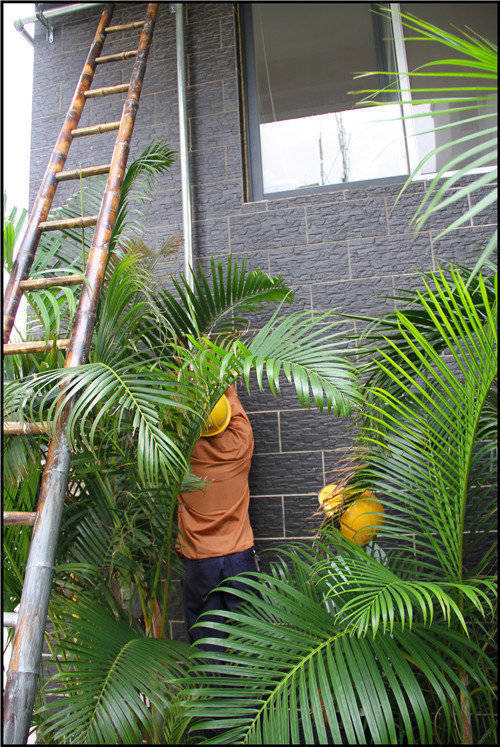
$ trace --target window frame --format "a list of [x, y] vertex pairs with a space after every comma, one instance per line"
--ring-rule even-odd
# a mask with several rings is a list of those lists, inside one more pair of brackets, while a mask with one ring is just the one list
[[[417, 167], [421, 159], [418, 154], [414, 119], [411, 118], [413, 106], [400, 3], [396, 2], [385, 3], [390, 11], [396, 69], [402, 96], [401, 105], [403, 116], [409, 118], [402, 121], [409, 172], [404, 174], [373, 179], [339, 183], [264, 193], [262, 158], [259, 127], [258, 102], [252, 15], [252, 2], [238, 2], [237, 7], [238, 47], [240, 74], [240, 103], [243, 127], [242, 138], [245, 191], [245, 201], [249, 202], [290, 197], [311, 195], [401, 182], [408, 179]], [[416, 173], [411, 181], [426, 181], [432, 179], [437, 172]], [[485, 173], [493, 170], [494, 166], [486, 166], [475, 169], [469, 173]], [[442, 177], [453, 175], [457, 171], [447, 171]]]

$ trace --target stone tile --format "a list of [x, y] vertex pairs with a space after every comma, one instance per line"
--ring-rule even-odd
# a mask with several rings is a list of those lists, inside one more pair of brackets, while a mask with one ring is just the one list
[[382, 277], [380, 278], [371, 278], [369, 282], [365, 280], [352, 280], [341, 282], [325, 284], [317, 284], [312, 286], [313, 306], [314, 310], [331, 310], [335, 309], [343, 313], [351, 313], [363, 315], [377, 315], [394, 310], [392, 301], [382, 298], [388, 294], [393, 294], [392, 277]]
[[189, 643], [189, 638], [187, 634], [184, 622], [180, 621], [172, 621], [168, 624], [170, 625], [171, 636], [173, 640]]
[[[34, 23], [34, 49], [35, 55], [38, 60], [45, 60], [53, 55], [62, 51], [62, 26], [58, 24], [53, 29], [53, 42], [49, 44], [47, 30], [39, 23]], [[88, 45], [90, 47], [90, 41]]]
[[252, 426], [254, 437], [254, 454], [261, 453], [276, 452], [280, 451], [278, 420], [278, 416], [276, 412], [273, 413], [252, 413], [248, 415]]
[[204, 150], [192, 150], [190, 153], [190, 163], [193, 186], [197, 186], [206, 182], [212, 182], [226, 180], [226, 152], [224, 147], [217, 147]]
[[[346, 200], [365, 198], [373, 198], [386, 196], [395, 198], [399, 195], [400, 191], [404, 184], [404, 178], [403, 180], [394, 182], [384, 182], [384, 180], [380, 180], [380, 183], [358, 187], [354, 184], [350, 185], [346, 185]], [[405, 194], [419, 194], [421, 200], [424, 192], [424, 182], [420, 181], [413, 181], [406, 186]], [[392, 206], [394, 200], [387, 203]]]
[[243, 167], [242, 160], [241, 143], [234, 145], [229, 145], [225, 144], [226, 154], [226, 158], [227, 178], [243, 177]]
[[182, 220], [182, 193], [180, 188], [175, 189], [156, 191], [154, 199], [146, 208], [148, 225], [157, 226], [164, 224], [180, 223]]
[[159, 91], [168, 91], [168, 97], [177, 104], [177, 75], [175, 59], [159, 60], [152, 59], [148, 61], [142, 89], [142, 94], [151, 93], [155, 93]]
[[305, 493], [318, 490], [322, 485], [323, 478], [321, 452], [301, 452], [299, 456], [295, 453], [281, 454], [255, 454], [252, 460], [252, 467], [250, 473], [250, 487], [251, 495], [281, 495], [288, 492], [293, 485], [293, 491]]
[[235, 28], [234, 13], [230, 16], [226, 17], [220, 17], [221, 33], [221, 41], [223, 47], [227, 47], [235, 46], [237, 42], [236, 39]]
[[326, 241], [339, 241], [354, 237], [387, 235], [387, 230], [385, 202], [382, 198], [370, 200], [354, 200], [342, 202], [338, 202], [333, 206], [306, 206], [307, 215], [308, 241], [312, 243]]
[[343, 449], [336, 451], [324, 451], [325, 477], [325, 484], [336, 483], [344, 473], [342, 473], [350, 456], [349, 450]]
[[239, 88], [237, 77], [230, 79], [225, 79], [222, 81], [223, 89], [223, 107], [224, 111], [231, 111], [237, 109], [239, 106]]
[[[74, 139], [71, 145], [68, 155], [65, 168], [70, 169], [76, 169], [82, 167], [98, 165], [110, 163], [116, 139], [116, 131], [115, 131], [96, 136]], [[69, 183], [72, 189], [78, 188], [79, 184], [76, 180]]]
[[298, 207], [264, 212], [230, 218], [230, 237], [232, 250], [243, 249], [299, 245], [305, 244], [305, 217], [303, 208]]
[[222, 49], [205, 52], [196, 52], [188, 55], [188, 81], [190, 85], [216, 80], [230, 79], [234, 79], [237, 74], [236, 57], [235, 47], [231, 46]]
[[345, 189], [332, 189], [332, 191], [303, 195], [294, 195], [292, 190], [289, 197], [267, 198], [263, 201], [267, 202], [268, 209], [275, 209], [303, 205], [310, 205], [314, 206], [326, 204], [332, 205], [336, 203], [345, 201]]
[[311, 537], [316, 534], [323, 517], [319, 515], [314, 515], [318, 509], [318, 505], [317, 493], [311, 495], [291, 496], [286, 496], [284, 500], [285, 524], [285, 533], [287, 537]]
[[221, 48], [221, 31], [219, 16], [216, 15], [207, 17], [199, 16], [195, 18], [185, 26], [185, 46], [187, 54], [213, 51]]
[[[60, 111], [60, 83], [54, 83], [38, 88], [34, 93], [32, 103], [32, 120], [58, 114]], [[63, 119], [61, 116], [61, 126]]]
[[481, 255], [493, 233], [493, 227], [488, 227], [477, 227], [456, 229], [441, 238], [436, 238], [435, 233], [431, 233], [432, 239], [433, 249], [436, 265], [447, 267], [450, 263], [473, 267]]
[[301, 284], [311, 282], [320, 282], [328, 278], [334, 279], [349, 278], [348, 251], [347, 242], [313, 244], [298, 246], [289, 246], [277, 247], [270, 249], [270, 261], [272, 273], [282, 273], [288, 282]]
[[89, 113], [89, 124], [100, 124], [120, 120], [122, 115], [125, 98], [125, 94], [119, 94], [101, 98], [91, 99], [85, 108]]
[[51, 151], [55, 144], [62, 124], [62, 118], [60, 114], [53, 115], [33, 120], [31, 127], [31, 149], [34, 150], [50, 148]]
[[[410, 222], [419, 207], [422, 200], [422, 196], [418, 194], [412, 195], [403, 195], [394, 207], [394, 200], [388, 200], [388, 208], [389, 234], [398, 234], [408, 232], [409, 228]], [[445, 210], [436, 212], [425, 224], [422, 229], [428, 230], [437, 228], [441, 229], [452, 223], [456, 218], [467, 210], [468, 205], [466, 197], [448, 206]]]
[[190, 117], [189, 121], [190, 137], [190, 149], [201, 149], [217, 147], [222, 143], [226, 145], [232, 144], [236, 144], [240, 141], [239, 120], [238, 110], [217, 114], [209, 114], [201, 116]]
[[153, 241], [157, 252], [163, 248], [167, 242], [169, 247], [175, 241], [174, 252], [168, 252], [165, 254], [165, 258], [157, 268], [159, 275], [164, 276], [177, 271], [177, 267], [181, 265], [183, 257], [183, 245], [182, 226], [176, 223], [166, 226], [162, 226], [155, 228], [148, 227], [148, 238]]
[[[232, 253], [231, 257], [233, 262], [237, 262], [239, 268], [241, 268], [243, 260], [246, 260], [246, 271], [261, 269], [264, 272], [268, 273], [268, 258], [267, 251], [256, 251], [245, 253]], [[196, 261], [196, 266], [201, 265], [203, 271], [207, 277], [212, 277], [211, 270], [211, 255], [204, 257], [195, 257]], [[219, 262], [220, 260], [225, 268], [229, 254], [223, 254], [214, 256], [216, 268]]]
[[349, 427], [350, 422], [327, 413], [326, 408], [322, 412], [314, 407], [310, 409], [295, 410], [287, 411], [283, 409], [280, 413], [280, 425], [282, 448], [283, 452], [303, 450], [305, 443], [309, 449], [334, 449], [346, 447], [352, 442], [352, 432]]
[[193, 221], [193, 246], [197, 257], [205, 257], [222, 253], [226, 253], [230, 250], [228, 232], [228, 223], [226, 218], [212, 218], [210, 219]]
[[223, 108], [223, 85], [222, 81], [213, 81], [208, 83], [192, 86], [188, 86], [186, 90], [186, 100], [188, 116], [196, 117], [206, 114], [213, 114], [222, 112]]
[[243, 202], [243, 197], [241, 180], [236, 179], [213, 182], [207, 182], [201, 185], [192, 185], [192, 199], [195, 218], [202, 219], [208, 217], [224, 216], [233, 213], [238, 213], [245, 210], [246, 206]]
[[[61, 50], [70, 52], [76, 49], [82, 48], [86, 48], [88, 52], [94, 38], [101, 15], [102, 9], [97, 8], [86, 10], [84, 15], [77, 19], [55, 26], [61, 33]], [[114, 19], [110, 22], [114, 23]]]
[[109, 63], [101, 65], [97, 65], [90, 89], [91, 90], [104, 87], [118, 85], [124, 83], [128, 83], [130, 76], [123, 76], [124, 68], [124, 61], [114, 63]]
[[178, 105], [175, 97], [166, 92], [154, 93], [154, 119], [155, 125], [164, 124], [168, 125], [178, 133], [179, 123]]
[[272, 565], [279, 563], [281, 565], [289, 566], [290, 562], [285, 552], [291, 550], [296, 546], [311, 545], [313, 540], [301, 540], [297, 542], [293, 542], [289, 539], [285, 540], [268, 540], [264, 539], [255, 541], [255, 549], [257, 553], [261, 572], [269, 572]]
[[[425, 287], [422, 275], [418, 274], [408, 274], [406, 275], [394, 275], [393, 277], [394, 289], [395, 287], [394, 293], [397, 294], [399, 290], [420, 291], [425, 292]], [[408, 308], [408, 305], [403, 301], [395, 301], [395, 306], [402, 311]]]
[[[472, 218], [473, 225], [490, 225], [497, 226], [498, 222], [497, 198], [493, 203], [483, 209]], [[481, 188], [471, 195], [471, 203], [473, 207], [493, 192], [497, 193], [497, 186], [488, 185], [488, 187]]]
[[401, 273], [432, 269], [432, 263], [431, 248], [429, 232], [425, 231], [415, 237], [410, 234], [387, 237], [380, 237], [365, 239], [353, 239], [349, 242], [351, 271], [352, 277], [356, 278], [386, 275], [396, 272]]
[[256, 540], [268, 538], [280, 538], [284, 537], [283, 511], [283, 498], [280, 496], [276, 497], [251, 497], [249, 508], [250, 521]]
[[70, 100], [75, 89], [76, 83], [82, 71], [85, 61], [87, 53], [85, 50], [75, 50], [75, 52], [54, 53], [45, 59], [39, 58], [36, 51], [33, 63], [33, 95], [37, 95], [39, 88], [51, 84], [61, 84], [63, 92], [68, 86], [71, 91]]
[[231, 2], [191, 2], [187, 5], [188, 13], [188, 23], [194, 23], [200, 20], [202, 21], [211, 17], [220, 17], [225, 18], [234, 14], [234, 4]]

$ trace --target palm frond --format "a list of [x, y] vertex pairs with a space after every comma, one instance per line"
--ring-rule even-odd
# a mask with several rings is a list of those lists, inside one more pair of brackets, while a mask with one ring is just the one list
[[331, 529], [322, 535], [328, 538], [329, 547], [338, 547], [339, 557], [333, 560], [330, 553], [325, 561], [316, 564], [315, 572], [322, 583], [329, 587], [325, 597], [331, 600], [335, 608], [337, 618], [359, 636], [368, 634], [374, 637], [379, 632], [393, 632], [395, 626], [401, 629], [411, 629], [416, 625], [431, 627], [435, 619], [439, 617], [448, 625], [458, 623], [465, 634], [469, 635], [465, 617], [456, 600], [460, 597], [468, 602], [483, 618], [493, 611], [492, 599], [497, 591], [495, 585], [486, 579], [470, 579], [465, 583], [451, 583], [415, 578], [403, 578], [382, 562], [342, 536], [338, 530]]
[[120, 246], [126, 249], [131, 241], [142, 233], [143, 229], [142, 223], [139, 219], [144, 213], [145, 204], [151, 201], [158, 177], [162, 173], [174, 163], [176, 153], [171, 149], [164, 139], [154, 140], [128, 168], [122, 184], [115, 222], [110, 241], [112, 251]]
[[[463, 664], [474, 682], [485, 682], [477, 668], [469, 662], [469, 651], [479, 652], [465, 637], [436, 626], [431, 633], [416, 625], [412, 631], [395, 628], [392, 635], [376, 635], [373, 639], [351, 637], [347, 628], [336, 622], [318, 599], [314, 584], [302, 585], [299, 591], [289, 571], [280, 577], [267, 574], [245, 574], [245, 589], [234, 589], [244, 606], [237, 612], [218, 612], [220, 621], [209, 623], [212, 628], [226, 634], [223, 654], [199, 651], [196, 655], [200, 663], [193, 666], [187, 711], [193, 719], [191, 733], [204, 729], [216, 730], [217, 735], [210, 740], [217, 743], [283, 744], [348, 743], [357, 744], [369, 741], [394, 744], [432, 741], [433, 733], [430, 700], [435, 698], [433, 708], [442, 707], [444, 720], [450, 733], [454, 710], [457, 717], [460, 707], [454, 690], [461, 685], [450, 662]], [[457, 637], [465, 644], [460, 654], [456, 654]], [[220, 644], [220, 639], [206, 637], [202, 643]]]
[[[497, 76], [497, 46], [486, 39], [468, 30], [446, 31], [410, 13], [400, 12], [403, 26], [415, 34], [404, 38], [413, 41], [431, 42], [442, 46], [444, 51], [452, 50], [454, 57], [425, 63], [409, 72], [412, 92], [420, 96], [416, 102], [401, 102], [416, 104], [415, 114], [406, 114], [402, 119], [417, 120], [428, 113], [418, 113], [419, 105], [440, 106], [440, 114], [455, 115], [464, 112], [463, 117], [450, 116], [447, 123], [428, 130], [425, 134], [450, 131], [450, 141], [429, 151], [412, 170], [395, 203], [411, 182], [421, 171], [425, 164], [438, 155], [443, 156], [460, 146], [460, 154], [447, 158], [432, 178], [424, 197], [412, 220], [416, 231], [420, 230], [433, 215], [465, 197], [472, 205], [442, 228], [436, 238], [440, 238], [494, 204], [497, 199], [497, 190], [494, 186], [483, 196], [484, 187], [497, 181], [496, 98]], [[387, 87], [383, 89], [367, 89], [358, 93], [370, 94], [360, 104], [383, 105]], [[474, 268], [474, 275], [495, 250], [497, 244], [495, 232]], [[475, 132], [459, 137], [453, 137], [453, 127], [472, 123], [478, 128]], [[387, 88], [404, 98], [405, 93], [399, 86], [399, 80], [396, 73], [385, 73], [395, 78], [395, 83]], [[491, 166], [489, 173], [470, 176], [474, 170], [486, 166]], [[468, 177], [466, 184], [450, 191], [464, 176]], [[377, 12], [389, 16], [392, 11], [381, 6]], [[446, 80], [446, 85], [434, 82], [435, 77]], [[485, 113], [477, 115], [477, 109], [485, 108]], [[376, 73], [363, 73], [360, 77]], [[474, 202], [476, 194], [480, 198]], [[381, 94], [382, 100], [376, 101]], [[447, 176], [454, 169], [454, 174]]]
[[62, 621], [65, 627], [65, 634], [54, 646], [54, 655], [61, 654], [63, 659], [58, 660], [59, 671], [45, 685], [44, 693], [48, 699], [37, 715], [43, 716], [43, 730], [49, 737], [59, 743], [108, 744], [120, 743], [133, 744], [141, 743], [147, 733], [154, 734], [157, 728], [156, 712], [167, 715], [177, 692], [176, 682], [185, 670], [189, 648], [186, 644], [162, 639], [145, 638], [122, 622], [111, 617], [96, 607], [93, 600], [81, 597], [75, 602], [67, 601]]
[[186, 344], [186, 335], [234, 335], [235, 331], [248, 328], [247, 315], [262, 308], [265, 304], [281, 302], [288, 298], [291, 302], [293, 294], [281, 276], [273, 277], [259, 270], [247, 271], [246, 258], [239, 264], [230, 255], [224, 265], [220, 260], [216, 263], [212, 256], [209, 278], [200, 266], [197, 273], [192, 274], [194, 289], [182, 273], [178, 279], [172, 279], [176, 295], [165, 288], [158, 290], [152, 303], [170, 326], [173, 334], [180, 344]]
[[[496, 279], [494, 284], [495, 296], [491, 298], [482, 275], [477, 276], [477, 288], [482, 304], [475, 303], [459, 271], [452, 270], [449, 283], [441, 271], [433, 274], [433, 285], [426, 283], [426, 293], [417, 295], [433, 335], [425, 335], [405, 312], [396, 312], [399, 338], [384, 337], [385, 346], [374, 360], [381, 376], [366, 387], [365, 417], [358, 444], [362, 453], [359, 465], [350, 483], [352, 487], [368, 489], [379, 495], [386, 508], [386, 521], [380, 535], [382, 542], [402, 543], [405, 535], [414, 534], [416, 539], [416, 555], [423, 563], [436, 562], [435, 577], [461, 584], [464, 577], [468, 538], [463, 529], [468, 506], [480, 507], [478, 499], [484, 492], [482, 487], [495, 482], [495, 461], [484, 457], [492, 450], [494, 406], [486, 404], [492, 399], [497, 373], [496, 344]], [[484, 533], [483, 538], [488, 545], [492, 540]], [[439, 337], [441, 341], [437, 346], [432, 337]], [[488, 502], [482, 509], [488, 514]], [[444, 349], [449, 359], [441, 357]]]

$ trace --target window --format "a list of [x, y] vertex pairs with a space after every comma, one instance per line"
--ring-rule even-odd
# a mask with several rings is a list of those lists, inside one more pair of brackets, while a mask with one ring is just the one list
[[[405, 73], [426, 61], [449, 55], [427, 43], [404, 41], [398, 9], [410, 12], [443, 27], [468, 25], [491, 39], [496, 27], [496, 3], [425, 3], [391, 4], [391, 18], [380, 15], [373, 3], [241, 3], [239, 7], [243, 70], [244, 115], [248, 197], [254, 200], [273, 195], [324, 190], [336, 185], [404, 177], [414, 169], [423, 156], [436, 145], [436, 136], [425, 132], [445, 121], [444, 106], [429, 106], [418, 92], [404, 96], [404, 107], [396, 93], [389, 91], [378, 107], [354, 105], [362, 96], [348, 93], [363, 88], [382, 87], [394, 79], [383, 72], [398, 72], [401, 89], [407, 86]], [[447, 138], [470, 132], [467, 122], [440, 136]], [[431, 158], [421, 173], [423, 177], [441, 166]], [[366, 71], [378, 72], [378, 77], [354, 80], [354, 74]], [[401, 116], [411, 111], [428, 116], [402, 122]], [[449, 159], [448, 151], [442, 157]]]

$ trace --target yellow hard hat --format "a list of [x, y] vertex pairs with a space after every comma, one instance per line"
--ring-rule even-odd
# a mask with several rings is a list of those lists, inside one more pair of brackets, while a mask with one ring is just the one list
[[359, 546], [363, 546], [373, 539], [384, 522], [384, 510], [382, 505], [371, 492], [366, 490], [344, 512], [340, 518], [340, 531], [346, 538], [352, 541]]
[[342, 509], [343, 505], [343, 498], [342, 489], [335, 484], [329, 484], [322, 488], [318, 495], [318, 499], [320, 506], [326, 514], [328, 516], [337, 516]]
[[211, 437], [220, 434], [229, 424], [231, 417], [231, 407], [228, 399], [225, 394], [222, 396], [211, 411], [203, 428], [201, 434], [202, 437]]

